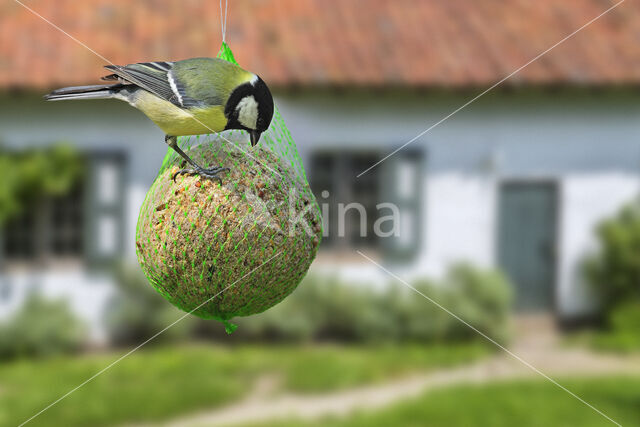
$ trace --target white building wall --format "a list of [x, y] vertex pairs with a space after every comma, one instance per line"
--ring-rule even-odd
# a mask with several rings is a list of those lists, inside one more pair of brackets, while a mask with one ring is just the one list
[[[489, 175], [470, 175], [445, 173], [427, 177], [429, 193], [425, 206], [427, 227], [424, 231], [425, 246], [418, 262], [410, 269], [404, 271], [409, 277], [424, 275], [441, 278], [448, 266], [459, 261], [467, 261], [482, 267], [497, 267], [497, 210], [500, 179]], [[640, 180], [637, 174], [612, 172], [597, 173], [569, 174], [552, 178], [557, 182], [559, 193], [558, 207], [556, 292], [557, 310], [564, 317], [580, 316], [589, 313], [595, 308], [593, 295], [585, 281], [581, 271], [585, 257], [597, 249], [597, 244], [594, 231], [599, 223], [615, 214], [622, 206], [640, 195]], [[534, 183], [538, 178], [530, 178]]]
[[113, 279], [107, 276], [92, 274], [79, 267], [59, 270], [54, 270], [7, 272], [0, 277], [0, 285], [7, 298], [0, 298], [0, 320], [10, 318], [22, 305], [31, 292], [35, 292], [51, 300], [65, 300], [69, 307], [83, 323], [87, 328], [90, 342], [95, 345], [104, 345], [107, 340], [107, 334], [104, 325], [105, 308], [114, 294], [115, 286]]
[[[485, 267], [495, 265], [496, 215], [498, 182], [504, 179], [552, 179], [559, 183], [560, 201], [558, 300], [560, 310], [567, 314], [577, 314], [589, 308], [589, 294], [578, 275], [580, 259], [593, 245], [593, 226], [638, 193], [640, 169], [640, 96], [634, 93], [584, 92], [575, 93], [491, 93], [463, 110], [410, 145], [423, 154], [425, 163], [423, 186], [423, 228], [420, 249], [411, 263], [390, 264], [376, 254], [371, 254], [402, 277], [409, 279], [421, 275], [440, 276], [451, 262], [466, 260]], [[139, 208], [166, 152], [162, 133], [140, 113], [117, 101], [94, 102], [44, 103], [38, 96], [0, 97], [0, 141], [10, 146], [45, 145], [55, 141], [68, 141], [83, 149], [114, 148], [126, 152], [128, 171], [125, 252], [132, 261], [135, 254], [135, 226]], [[327, 92], [281, 94], [277, 102], [307, 166], [312, 150], [341, 147], [377, 149], [386, 154], [438, 121], [469, 99], [468, 95], [422, 92]], [[389, 280], [388, 276], [354, 253], [328, 260], [321, 255], [313, 270], [340, 274], [357, 281], [380, 284]], [[50, 285], [60, 293], [64, 289], [84, 295], [76, 301], [100, 298], [77, 286]], [[77, 275], [74, 280], [87, 284], [94, 279]], [[80, 310], [88, 310], [79, 302], [73, 305]]]
[[[481, 266], [496, 266], [497, 212], [500, 182], [509, 180], [554, 181], [559, 187], [559, 214], [556, 293], [558, 314], [568, 317], [586, 314], [593, 308], [594, 301], [580, 274], [583, 257], [594, 247], [594, 228], [603, 219], [610, 216], [640, 192], [640, 105], [636, 93], [551, 92], [525, 95], [490, 95], [475, 103], [438, 126], [409, 146], [424, 153], [426, 167], [423, 185], [423, 235], [419, 252], [410, 264], [395, 264], [376, 258], [392, 271], [407, 280], [423, 275], [440, 277], [451, 263], [465, 260]], [[465, 102], [465, 97], [419, 94], [402, 96], [389, 93], [358, 98], [342, 94], [306, 99], [297, 96], [285, 97], [279, 104], [305, 159], [315, 149], [344, 147], [380, 150], [383, 155], [388, 154]], [[327, 270], [367, 284], [386, 282], [390, 277], [363, 259], [345, 256], [336, 263], [327, 264]]]
[[489, 174], [464, 174], [453, 172], [446, 172], [426, 176], [427, 195], [424, 200], [426, 226], [423, 231], [424, 246], [421, 255], [421, 261], [417, 266], [414, 275], [442, 276], [453, 262], [467, 261], [482, 267], [492, 267], [494, 259], [495, 213], [495, 179]]
[[[424, 245], [417, 259], [411, 264], [390, 265], [373, 255], [376, 261], [380, 262], [405, 280], [411, 280], [422, 276], [441, 277], [452, 263], [466, 261], [482, 267], [497, 267], [497, 210], [500, 179], [490, 174], [469, 175], [452, 173], [434, 175], [428, 175], [425, 181], [425, 220], [427, 225], [423, 230]], [[636, 174], [611, 172], [588, 174], [569, 174], [552, 178], [558, 183], [559, 199], [558, 204], [556, 296], [558, 314], [567, 318], [589, 314], [595, 307], [595, 300], [581, 273], [584, 258], [597, 248], [594, 230], [601, 221], [614, 215], [622, 206], [640, 195], [640, 179]], [[378, 268], [357, 257], [349, 257], [349, 262], [337, 263], [335, 258], [323, 262], [322, 255], [312, 271], [328, 274], [337, 274], [345, 279], [364, 284], [379, 286], [391, 279]]]

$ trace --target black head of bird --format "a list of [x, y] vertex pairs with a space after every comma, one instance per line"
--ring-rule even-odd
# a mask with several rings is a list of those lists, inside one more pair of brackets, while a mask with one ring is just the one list
[[268, 129], [272, 119], [274, 111], [274, 105], [271, 93], [268, 87], [260, 77], [256, 76], [248, 82], [240, 85], [233, 90], [226, 104], [224, 113], [227, 119], [227, 124], [226, 129], [242, 129], [249, 132], [252, 146], [255, 146], [258, 142], [261, 134]]

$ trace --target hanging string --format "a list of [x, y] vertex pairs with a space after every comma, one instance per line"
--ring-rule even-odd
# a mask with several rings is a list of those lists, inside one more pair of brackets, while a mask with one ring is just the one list
[[221, 24], [222, 40], [223, 43], [226, 43], [226, 36], [227, 18], [228, 4], [228, 0], [225, 0], [224, 15], [223, 12], [222, 0], [220, 0], [220, 20]]

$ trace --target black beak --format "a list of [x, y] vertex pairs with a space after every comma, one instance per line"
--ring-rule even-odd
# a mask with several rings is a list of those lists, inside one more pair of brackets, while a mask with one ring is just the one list
[[262, 133], [256, 130], [252, 130], [251, 132], [250, 130], [250, 137], [251, 145], [252, 147], [256, 145], [259, 141], [261, 134]]

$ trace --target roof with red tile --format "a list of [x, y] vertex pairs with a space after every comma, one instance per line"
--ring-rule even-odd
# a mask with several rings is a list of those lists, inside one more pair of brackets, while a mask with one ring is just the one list
[[[257, 73], [273, 85], [302, 85], [484, 86], [499, 80], [524, 64], [613, 5], [611, 0], [275, 0], [230, 0], [227, 39], [240, 64]], [[220, 44], [219, 3], [214, 0], [20, 0], [35, 11], [113, 63], [126, 63], [153, 60], [174, 60], [197, 56], [215, 56]], [[618, 7], [524, 69], [510, 80], [510, 84], [640, 84], [640, 0], [627, 0]], [[0, 86], [48, 86], [89, 83], [103, 75], [104, 61], [12, 0], [0, 3]]]

